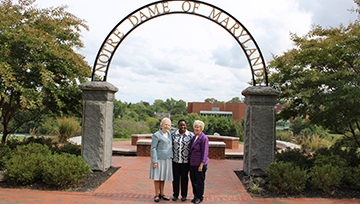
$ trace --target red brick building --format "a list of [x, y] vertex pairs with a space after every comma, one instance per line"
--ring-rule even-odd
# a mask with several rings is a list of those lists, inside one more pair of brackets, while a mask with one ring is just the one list
[[234, 120], [238, 120], [239, 123], [242, 120], [240, 119], [245, 117], [245, 109], [246, 105], [243, 103], [224, 103], [224, 104], [199, 102], [188, 102], [187, 111], [188, 115], [190, 113], [196, 113], [199, 115], [209, 115], [213, 114], [228, 116], [231, 114], [231, 118]]

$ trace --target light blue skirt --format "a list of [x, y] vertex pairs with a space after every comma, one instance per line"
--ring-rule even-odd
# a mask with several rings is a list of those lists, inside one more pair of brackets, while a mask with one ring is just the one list
[[158, 160], [158, 163], [157, 168], [154, 169], [152, 166], [152, 163], [150, 163], [150, 168], [149, 179], [155, 180], [158, 181], [173, 181], [172, 163], [172, 159], [167, 159], [165, 160]]

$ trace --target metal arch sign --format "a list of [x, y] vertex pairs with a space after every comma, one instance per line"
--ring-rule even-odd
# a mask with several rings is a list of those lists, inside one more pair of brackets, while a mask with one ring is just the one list
[[161, 16], [172, 14], [186, 14], [198, 16], [210, 20], [223, 28], [234, 37], [244, 52], [246, 56], [251, 69], [253, 85], [255, 86], [257, 82], [255, 81], [260, 81], [268, 87], [268, 80], [265, 62], [259, 47], [250, 33], [237, 19], [227, 12], [215, 6], [205, 2], [194, 0], [187, 1], [181, 0], [170, 0], [168, 1], [159, 1], [148, 4], [138, 9], [131, 13], [119, 22], [110, 32], [102, 44], [98, 52], [93, 68], [92, 77], [92, 81], [95, 81], [96, 76], [101, 76], [103, 81], [106, 81], [109, 68], [113, 57], [117, 49], [125, 38], [135, 29], [139, 26], [148, 21]]

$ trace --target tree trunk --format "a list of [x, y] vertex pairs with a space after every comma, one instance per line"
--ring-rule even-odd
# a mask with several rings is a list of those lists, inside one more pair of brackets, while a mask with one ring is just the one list
[[7, 129], [4, 128], [2, 139], [1, 143], [4, 144], [6, 143], [6, 139], [8, 135]]
[[[355, 133], [355, 131], [353, 135], [353, 136], [358, 146], [360, 147], [360, 143]], [[359, 131], [360, 131], [360, 127], [358, 121], [355, 122]]]
[[[353, 128], [351, 124], [351, 121], [349, 121], [349, 126], [352, 134], [355, 140], [356, 144], [360, 147], [360, 143]], [[359, 128], [358, 122], [357, 124], [357, 120], [356, 122], [356, 123]]]

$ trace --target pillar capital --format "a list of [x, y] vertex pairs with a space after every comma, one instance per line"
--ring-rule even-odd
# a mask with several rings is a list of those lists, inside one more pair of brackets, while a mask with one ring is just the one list
[[245, 104], [248, 105], [275, 105], [277, 102], [277, 97], [280, 93], [280, 92], [271, 87], [257, 86], [251, 86], [242, 91], [242, 95], [246, 96], [245, 97]]
[[118, 91], [118, 88], [116, 87], [112, 84], [108, 82], [104, 81], [91, 81], [89, 82], [83, 83], [79, 85], [79, 88], [83, 91], [95, 91], [110, 92], [114, 92], [114, 93]]

